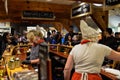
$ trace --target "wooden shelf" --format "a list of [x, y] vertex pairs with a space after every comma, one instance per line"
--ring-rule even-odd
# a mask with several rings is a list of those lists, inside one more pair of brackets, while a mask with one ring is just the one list
[[49, 52], [50, 52], [61, 57], [66, 58], [68, 57], [69, 53], [73, 46], [69, 46], [57, 44], [48, 44], [49, 46]]
[[66, 58], [67, 58], [69, 54], [62, 52], [58, 52], [50, 50], [48, 51], [50, 52], [61, 57]]

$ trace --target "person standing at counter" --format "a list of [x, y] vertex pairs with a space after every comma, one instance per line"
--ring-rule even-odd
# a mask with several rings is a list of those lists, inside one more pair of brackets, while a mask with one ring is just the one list
[[11, 43], [10, 34], [9, 32], [5, 32], [1, 38], [0, 41], [0, 60], [2, 57], [2, 55], [7, 46]]
[[37, 64], [38, 64], [40, 60], [39, 59], [39, 44], [42, 44], [46, 42], [43, 40], [43, 36], [41, 32], [39, 31], [31, 30], [31, 31], [27, 33], [27, 39], [29, 39], [29, 40], [33, 45], [32, 44], [30, 55], [26, 58], [27, 59], [23, 61], [22, 64], [32, 64], [33, 68], [37, 69], [35, 68], [37, 68]]
[[[81, 43], [73, 47], [67, 59], [67, 61], [64, 68], [64, 80], [102, 80], [101, 76], [99, 74], [101, 70], [102, 64], [104, 60], [105, 57], [110, 58], [108, 59], [116, 60], [120, 61], [120, 52], [117, 52], [111, 48], [107, 46], [100, 44], [96, 43], [98, 42], [98, 37], [99, 33], [95, 30], [93, 28], [89, 27], [85, 21], [81, 20], [80, 25], [82, 35], [82, 39]], [[71, 71], [74, 66], [75, 70], [75, 71], [72, 76], [72, 79], [70, 79]]]

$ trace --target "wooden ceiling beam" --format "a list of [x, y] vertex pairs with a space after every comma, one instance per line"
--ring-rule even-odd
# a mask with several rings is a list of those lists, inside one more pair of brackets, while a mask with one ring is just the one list
[[[9, 9], [8, 16], [5, 12], [5, 11], [4, 7], [3, 9], [4, 5], [0, 3], [1, 4], [0, 7], [0, 11], [1, 9], [0, 14], [0, 19], [4, 19], [2, 20], [9, 18], [10, 19], [17, 20], [19, 17], [21, 21], [22, 20], [21, 17], [22, 17], [22, 13], [24, 10], [37, 11], [44, 11], [53, 12], [58, 20], [58, 18], [65, 18], [69, 19], [70, 17], [70, 11], [72, 6], [68, 5], [56, 4], [43, 2], [39, 2], [31, 1], [29, 2], [25, 0], [8, 0], [8, 11]], [[4, 3], [1, 1], [0, 1], [0, 2]]]
[[[59, 19], [59, 18], [62, 19], [70, 19], [70, 14], [72, 6], [70, 5], [57, 4], [53, 3], [41, 2], [32, 1], [22, 0], [8, 0], [8, 11], [9, 9], [8, 15], [6, 15], [4, 7], [4, 4], [2, 4], [3, 2], [4, 1], [0, 0], [0, 11], [1, 9], [0, 14], [0, 18], [6, 19], [7, 18], [15, 20], [18, 20], [18, 17], [21, 22], [22, 18], [21, 20], [22, 12], [22, 11], [26, 10], [35, 11], [46, 11], [55, 13], [56, 18]], [[103, 3], [103, 0], [72, 0], [75, 1], [81, 1], [85, 2], [98, 3]]]
[[51, 3], [39, 2], [31, 1], [33, 2], [20, 1], [16, 1], [12, 0], [14, 1], [11, 0], [7, 2], [9, 3], [8, 4], [9, 10], [22, 10], [20, 11], [26, 10], [30, 10], [41, 11], [45, 11], [58, 12], [66, 12], [70, 11], [71, 7], [72, 6], [66, 5], [55, 4]]

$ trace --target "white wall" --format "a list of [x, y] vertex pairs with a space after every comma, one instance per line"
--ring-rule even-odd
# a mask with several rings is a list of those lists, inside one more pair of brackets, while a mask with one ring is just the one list
[[[120, 14], [116, 14], [114, 11], [115, 14], [110, 15], [108, 21], [109, 19], [108, 23], [108, 27], [112, 28], [114, 31], [115, 32], [120, 32], [120, 26], [118, 26], [120, 23]], [[111, 14], [110, 12], [109, 14]]]

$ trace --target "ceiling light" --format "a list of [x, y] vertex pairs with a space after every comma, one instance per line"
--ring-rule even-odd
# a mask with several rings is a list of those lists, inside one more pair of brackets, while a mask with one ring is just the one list
[[104, 5], [102, 4], [98, 4], [94, 3], [93, 5], [98, 6], [99, 7]]
[[53, 1], [51, 0], [45, 0], [48, 2]]

